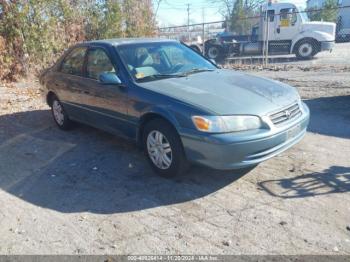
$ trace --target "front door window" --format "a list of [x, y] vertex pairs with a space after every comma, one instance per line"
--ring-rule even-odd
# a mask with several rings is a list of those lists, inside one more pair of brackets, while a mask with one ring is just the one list
[[96, 49], [89, 50], [87, 58], [87, 77], [98, 80], [101, 73], [109, 73], [111, 72], [116, 73], [114, 67], [109, 58], [104, 50], [100, 48], [96, 48]]

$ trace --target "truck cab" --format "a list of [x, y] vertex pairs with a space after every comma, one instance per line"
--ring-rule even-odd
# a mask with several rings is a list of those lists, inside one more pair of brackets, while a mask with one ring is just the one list
[[312, 57], [321, 51], [331, 50], [334, 44], [335, 38], [335, 31], [336, 27], [335, 23], [327, 22], [310, 22], [305, 12], [300, 12], [294, 4], [290, 3], [275, 3], [263, 5], [260, 18], [260, 25], [265, 25], [260, 27], [259, 41], [265, 41], [267, 38], [269, 42], [269, 53], [294, 53], [298, 57], [303, 59]]
[[226, 37], [226, 41], [221, 41], [220, 37], [214, 42], [209, 42], [206, 46], [206, 53], [209, 58], [214, 59], [218, 57], [225, 57], [229, 55], [242, 56], [262, 55], [268, 46], [268, 55], [294, 54], [300, 59], [309, 59], [313, 57], [321, 51], [332, 50], [335, 40], [336, 24], [329, 22], [310, 22], [305, 12], [300, 12], [294, 4], [290, 3], [269, 3], [261, 6], [258, 24], [252, 28], [252, 32], [250, 36], [231, 35]]

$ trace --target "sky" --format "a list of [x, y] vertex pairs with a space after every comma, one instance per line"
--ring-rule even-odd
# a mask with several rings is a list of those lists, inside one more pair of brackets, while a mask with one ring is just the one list
[[[224, 19], [220, 13], [221, 5], [216, 3], [212, 0], [162, 0], [157, 14], [157, 19], [160, 27], [175, 25], [183, 25], [187, 24], [187, 4], [190, 3], [190, 23], [198, 23], [205, 22], [220, 21]], [[279, 0], [279, 2], [289, 2], [293, 3], [299, 7], [304, 8], [306, 4], [306, 0]]]

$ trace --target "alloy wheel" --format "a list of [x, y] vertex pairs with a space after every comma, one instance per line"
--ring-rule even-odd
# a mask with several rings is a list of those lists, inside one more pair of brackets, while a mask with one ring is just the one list
[[148, 134], [147, 141], [147, 150], [150, 158], [154, 165], [163, 170], [167, 169], [171, 166], [172, 160], [172, 150], [169, 142], [165, 135], [160, 132], [161, 131], [153, 130]]
[[55, 100], [52, 105], [53, 114], [55, 119], [58, 124], [58, 125], [62, 126], [64, 123], [64, 114], [63, 109], [60, 103], [56, 100]]

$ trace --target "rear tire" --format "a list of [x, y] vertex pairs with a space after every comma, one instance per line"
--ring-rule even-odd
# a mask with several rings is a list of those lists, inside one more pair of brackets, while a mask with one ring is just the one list
[[206, 56], [210, 59], [214, 59], [216, 61], [220, 60], [222, 56], [222, 51], [220, 47], [216, 45], [212, 45], [208, 47], [206, 52]]
[[188, 162], [186, 158], [180, 138], [175, 128], [166, 121], [161, 119], [154, 119], [147, 123], [144, 128], [143, 137], [143, 147], [148, 160], [154, 171], [160, 176], [168, 178], [176, 176], [185, 173], [188, 168]]
[[51, 100], [51, 110], [53, 118], [58, 127], [63, 130], [68, 130], [72, 127], [72, 123], [64, 109], [63, 106], [59, 100], [56, 96], [53, 96]]

